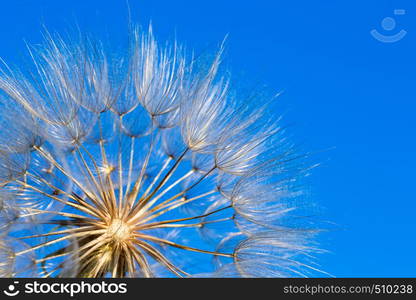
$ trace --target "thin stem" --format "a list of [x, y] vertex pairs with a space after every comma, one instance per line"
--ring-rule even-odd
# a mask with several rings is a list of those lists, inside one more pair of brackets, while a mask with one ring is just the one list
[[158, 228], [184, 228], [191, 227], [189, 228], [196, 227], [202, 227], [205, 225], [210, 224], [223, 222], [228, 221], [233, 219], [233, 217], [226, 217], [228, 218], [224, 218], [210, 221], [198, 222], [199, 223], [184, 224], [165, 224], [148, 226], [140, 228], [140, 232], [142, 230], [146, 230]]
[[212, 251], [208, 251], [200, 249], [178, 244], [168, 240], [148, 235], [141, 234], [137, 234], [137, 237], [143, 239], [152, 241], [161, 244], [163, 244], [177, 248], [190, 251], [219, 256], [230, 257], [234, 257], [234, 255], [232, 254], [218, 252]]
[[[188, 199], [181, 199], [176, 201], [172, 203], [168, 203], [162, 206], [157, 210], [154, 210], [154, 213], [149, 213], [144, 216], [149, 216], [146, 218], [141, 220], [140, 223], [143, 224], [157, 217], [166, 213], [167, 212], [194, 201], [207, 196], [217, 191], [213, 190], [208, 192], [192, 198]], [[162, 211], [162, 208], [167, 206], [171, 206], [167, 208], [163, 210]]]
[[132, 172], [133, 170], [134, 157], [135, 139], [137, 138], [133, 137], [132, 136], [131, 141], [130, 155], [129, 162], [129, 167], [128, 176], [127, 185], [124, 198], [126, 198], [129, 191], [130, 191], [131, 183]]
[[[74, 207], [75, 208], [82, 210], [82, 207], [89, 211], [83, 211], [97, 217], [102, 216], [100, 217], [104, 217], [100, 210], [98, 210], [84, 201], [78, 196], [75, 194], [72, 195], [61, 189], [53, 185], [43, 178], [34, 174], [27, 172], [26, 174], [35, 179], [39, 181], [40, 181], [48, 186], [52, 189], [79, 203], [81, 207], [69, 201], [65, 201], [61, 199], [57, 200], [58, 199], [53, 199], [65, 204], [66, 205], [67, 204]], [[24, 187], [28, 187], [27, 180], [26, 180], [22, 182], [16, 181], [18, 183], [24, 188]], [[45, 196], [49, 197], [52, 195], [46, 193], [47, 195]]]
[[150, 145], [143, 164], [137, 179], [134, 184], [132, 189], [129, 193], [127, 197], [127, 204], [129, 208], [133, 207], [133, 204], [140, 191], [144, 174], [147, 168], [149, 161], [151, 155], [153, 150], [154, 145], [155, 133], [156, 129], [153, 129], [152, 132], [150, 139]]
[[[90, 248], [88, 251], [84, 252], [81, 256], [74, 258], [76, 261], [77, 262], [81, 261], [84, 259], [96, 249], [100, 247], [106, 243], [108, 239], [108, 237], [104, 234], [100, 236], [99, 237], [92, 240], [86, 244], [79, 248], [77, 252], [80, 253], [85, 250], [89, 248]], [[105, 228], [101, 233], [102, 233], [106, 232]]]
[[44, 274], [42, 277], [43, 278], [49, 278], [50, 276], [61, 268], [62, 268], [64, 264], [62, 263], [59, 264], [53, 269], [49, 272]]
[[72, 253], [70, 252], [72, 251], [59, 253], [58, 251], [54, 252], [59, 254], [54, 254], [50, 256], [49, 255], [43, 258], [35, 260], [35, 264], [43, 263], [49, 260], [50, 260], [61, 257], [65, 256]]
[[[90, 220], [90, 218], [81, 215], [69, 213], [58, 211], [51, 211], [38, 209], [32, 208], [26, 208], [30, 211], [32, 211], [36, 213], [33, 215], [40, 214], [50, 214], [59, 215], [65, 217], [73, 218], [77, 219], [81, 219]], [[27, 217], [27, 215], [24, 216]]]
[[196, 186], [204, 180], [216, 167], [214, 167], [200, 178], [200, 179], [190, 186], [181, 192], [175, 195], [161, 203], [155, 207], [155, 209], [159, 209], [161, 205], [162, 206], [165, 205], [170, 202], [180, 197]]
[[146, 210], [152, 206], [155, 203], [168, 192], [173, 188], [193, 174], [194, 172], [195, 171], [191, 170], [190, 171], [173, 183], [159, 194], [155, 197], [150, 200], [143, 208], [142, 206], [142, 210]]
[[86, 188], [71, 175], [67, 173], [63, 167], [49, 154], [46, 152], [40, 147], [34, 146], [34, 149], [37, 151], [47, 160], [65, 175], [66, 177], [77, 185], [85, 195], [93, 201], [96, 201], [95, 197], [88, 192]]
[[168, 260], [165, 256], [152, 246], [145, 242], [141, 240], [134, 240], [134, 243], [144, 250], [152, 257], [157, 261], [164, 265], [166, 268], [179, 277], [183, 277], [182, 274], [186, 276], [190, 276], [189, 274], [183, 271], [176, 266]]
[[153, 187], [154, 185], [158, 180], [161, 175], [165, 170], [171, 161], [172, 159], [173, 158], [169, 156], [165, 161], [162, 167], [159, 171], [158, 173], [149, 186], [146, 190], [142, 197], [143, 198], [145, 198]]
[[18, 239], [23, 239], [34, 238], [45, 237], [55, 235], [68, 234], [66, 233], [78, 232], [80, 231], [86, 233], [84, 232], [89, 232], [88, 228], [95, 228], [92, 226], [88, 226], [90, 227], [79, 228], [75, 228], [58, 231], [51, 232], [47, 233], [34, 235], [28, 236], [19, 237]]
[[129, 215], [132, 216], [132, 215], [136, 215], [143, 205], [145, 205], [157, 192], [167, 181], [173, 174], [175, 170], [176, 170], [183, 158], [186, 154], [188, 152], [189, 148], [187, 148], [175, 162], [174, 164], [165, 175], [161, 181], [151, 193], [151, 194], [146, 197], [146, 198], [142, 199], [133, 207], [132, 208]]
[[129, 243], [126, 245], [129, 247], [134, 258], [141, 268], [143, 272], [145, 277], [148, 278], [153, 277], [153, 274], [146, 258], [141, 251]]
[[[16, 184], [17, 183], [38, 193], [44, 196], [52, 199], [59, 202], [73, 207], [85, 213], [89, 214], [98, 218], [100, 217], [98, 214], [85, 207], [69, 201], [64, 201], [64, 200], [57, 197], [49, 194], [27, 183], [25, 183], [19, 180], [16, 180]], [[84, 216], [77, 215], [77, 216], [82, 217]]]
[[[101, 116], [100, 114], [98, 117], [98, 122], [100, 135], [100, 139], [99, 143], [101, 151], [102, 160], [104, 163], [105, 167], [109, 167], [108, 160], [106, 153], [105, 146], [104, 148], [103, 132]], [[110, 195], [110, 200], [108, 201], [110, 206], [110, 211], [114, 212], [116, 207], [116, 203], [115, 202], [116, 198], [114, 190], [114, 186], [111, 177], [111, 171], [110, 173], [106, 175], [106, 180], [109, 187]], [[105, 190], [104, 193], [106, 192]]]
[[123, 196], [123, 179], [122, 174], [123, 176], [122, 156], [122, 133], [121, 135], [122, 129], [121, 127], [123, 115], [119, 115], [119, 125], [118, 144], [118, 165], [119, 185], [119, 207], [118, 205], [119, 211], [119, 215], [121, 215], [122, 202]]
[[[58, 238], [54, 240], [42, 243], [27, 249], [23, 250], [19, 252], [15, 253], [15, 256], [19, 256], [26, 253], [39, 249], [43, 247], [49, 246], [53, 244], [55, 244], [59, 242], [64, 241], [70, 238], [74, 238], [75, 237], [84, 235], [86, 233], [81, 232], [80, 233], [76, 233], [59, 238]], [[106, 232], [106, 230], [105, 229], [102, 229], [98, 230], [88, 232], [91, 234], [97, 234]]]
[[78, 147], [77, 149], [77, 153], [79, 154], [79, 158], [80, 157], [84, 167], [87, 171], [88, 174], [94, 185], [97, 190], [98, 193], [101, 193], [101, 187], [98, 182], [97, 182], [95, 177], [88, 165], [83, 156], [82, 153]]
[[[83, 144], [80, 144], [80, 146], [90, 159], [92, 162], [96, 171], [99, 182], [101, 188], [98, 190], [103, 200], [103, 205], [107, 204], [108, 205], [109, 200], [108, 202], [107, 196], [105, 192], [102, 187], [104, 186], [100, 170], [99, 169], [98, 165], [95, 158], [94, 157]], [[104, 206], [101, 205], [101, 203], [100, 203], [100, 207], [104, 209]]]

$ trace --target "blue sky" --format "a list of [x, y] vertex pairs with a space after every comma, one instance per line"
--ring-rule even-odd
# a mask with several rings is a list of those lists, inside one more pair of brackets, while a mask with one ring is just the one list
[[[145, 25], [152, 19], [156, 35], [161, 39], [175, 37], [197, 52], [212, 49], [228, 34], [227, 63], [235, 77], [256, 83], [264, 83], [271, 90], [285, 90], [281, 99], [286, 112], [285, 121], [296, 125], [291, 127], [293, 137], [305, 149], [316, 151], [325, 150], [314, 158], [322, 164], [311, 177], [311, 199], [324, 208], [319, 211], [320, 218], [334, 223], [321, 238], [322, 246], [332, 252], [320, 258], [323, 269], [338, 277], [416, 277], [415, 239], [416, 219], [416, 193], [412, 186], [415, 179], [416, 161], [415, 121], [416, 101], [416, 3], [412, 1], [369, 0], [365, 1], [264, 1], [218, 1], [173, 1], [129, 0], [133, 19]], [[0, 12], [0, 57], [13, 64], [21, 64], [20, 56], [25, 52], [24, 41], [40, 43], [43, 23], [52, 31], [63, 32], [77, 23], [82, 30], [92, 32], [116, 42], [126, 36], [126, 1], [20, 0], [3, 3]], [[391, 36], [405, 29], [407, 33], [402, 39], [393, 43], [385, 43], [374, 38], [369, 32], [374, 29], [385, 36]], [[394, 9], [404, 9], [401, 14]]]

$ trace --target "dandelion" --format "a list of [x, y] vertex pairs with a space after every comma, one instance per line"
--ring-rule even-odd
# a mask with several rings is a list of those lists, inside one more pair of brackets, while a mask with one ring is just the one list
[[259, 105], [260, 100], [239, 101], [231, 86], [229, 78], [220, 71], [223, 46], [208, 67], [198, 67], [198, 60], [187, 55], [184, 48], [175, 43], [163, 46], [155, 40], [151, 28], [146, 32], [135, 28], [127, 56], [111, 57], [99, 43], [87, 39], [82, 42], [66, 42], [61, 38], [47, 33], [45, 45], [28, 49], [34, 66], [22, 71], [13, 70], [6, 65], [0, 74], [0, 227], [0, 275], [6, 277], [16, 276], [35, 277], [180, 277], [201, 276], [228, 277], [272, 277], [305, 276], [318, 271], [313, 262], [313, 253], [320, 252], [312, 244], [314, 231], [293, 222], [302, 194], [302, 179], [311, 169], [286, 138], [278, 118], [271, 116], [267, 105]]

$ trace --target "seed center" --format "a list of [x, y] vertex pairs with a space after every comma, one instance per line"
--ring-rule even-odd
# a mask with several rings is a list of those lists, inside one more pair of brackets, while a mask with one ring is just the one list
[[109, 225], [107, 230], [107, 234], [113, 241], [118, 242], [122, 242], [126, 240], [130, 237], [131, 231], [131, 227], [122, 220], [118, 219], [114, 219]]

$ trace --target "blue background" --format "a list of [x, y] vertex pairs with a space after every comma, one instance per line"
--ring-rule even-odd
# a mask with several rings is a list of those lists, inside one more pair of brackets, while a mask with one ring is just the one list
[[[163, 39], [175, 37], [198, 52], [214, 49], [228, 33], [227, 64], [236, 77], [264, 83], [272, 90], [285, 90], [281, 100], [288, 111], [285, 117], [286, 122], [295, 123], [291, 130], [296, 141], [301, 142], [303, 148], [315, 151], [325, 150], [313, 159], [322, 163], [311, 179], [311, 199], [324, 209], [319, 210], [319, 218], [335, 223], [329, 226], [330, 230], [321, 236], [321, 246], [331, 252], [320, 258], [322, 268], [337, 277], [416, 277], [415, 237], [416, 223], [416, 193], [414, 187], [416, 164], [415, 117], [416, 101], [416, 3], [412, 1], [369, 0], [365, 1], [263, 1], [218, 1], [169, 1], [129, 0], [133, 19], [145, 25], [152, 20], [157, 38]], [[41, 42], [43, 24], [51, 31], [64, 32], [78, 24], [82, 31], [90, 31], [117, 43], [126, 37], [127, 1], [21, 0], [3, 2], [0, 8], [0, 57], [13, 64], [21, 64], [21, 57], [25, 50], [24, 40], [34, 44]], [[403, 29], [409, 33], [401, 40], [390, 44], [378, 42], [369, 33], [374, 28], [383, 34], [392, 35]], [[398, 26], [389, 32], [382, 28], [381, 21], [386, 17], [394, 17]], [[393, 9], [406, 9], [406, 16], [393, 16]]]

